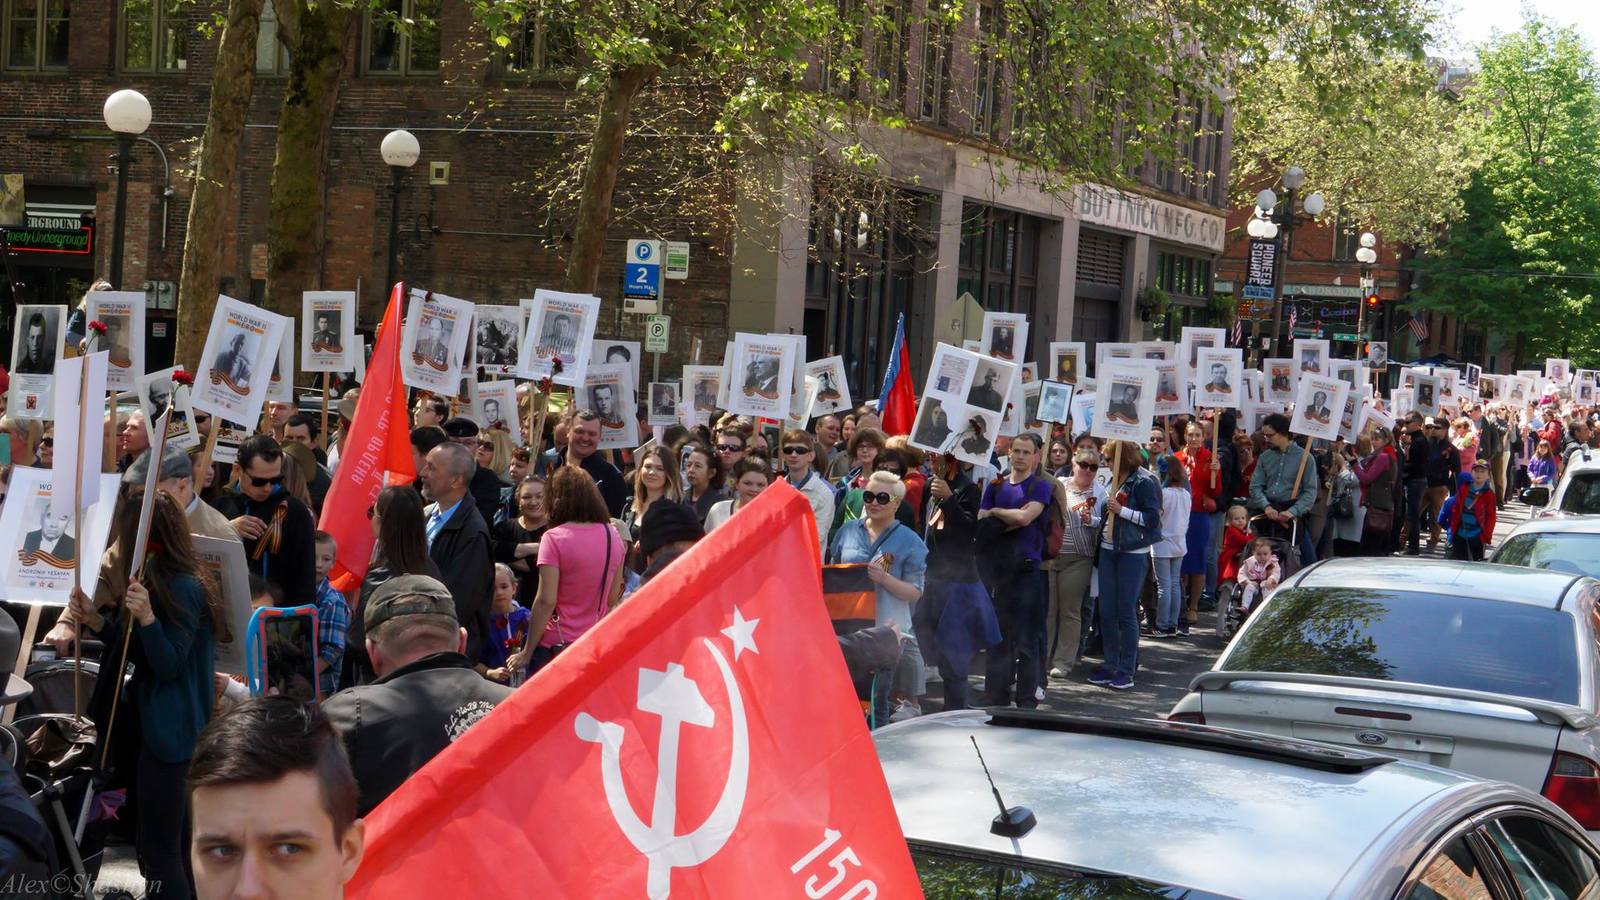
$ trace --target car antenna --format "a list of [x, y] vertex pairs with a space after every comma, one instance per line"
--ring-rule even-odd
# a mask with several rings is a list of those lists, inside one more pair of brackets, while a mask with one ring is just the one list
[[974, 736], [969, 735], [1000, 811], [998, 815], [992, 820], [990, 830], [992, 834], [1013, 839], [1022, 837], [1031, 831], [1037, 824], [1035, 815], [1026, 807], [1006, 807], [1000, 793], [994, 783]]

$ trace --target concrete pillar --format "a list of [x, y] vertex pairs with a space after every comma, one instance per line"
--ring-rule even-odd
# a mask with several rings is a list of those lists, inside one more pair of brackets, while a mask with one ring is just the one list
[[[731, 265], [728, 331], [798, 333], [802, 330], [805, 296], [805, 275], [808, 253], [811, 184], [809, 171], [791, 161], [776, 162], [770, 167], [770, 191], [763, 197], [740, 196]], [[808, 354], [819, 348], [808, 348]]]
[[1119, 333], [1123, 341], [1138, 341], [1144, 339], [1143, 324], [1139, 318], [1137, 308], [1137, 297], [1141, 289], [1150, 286], [1149, 275], [1151, 250], [1149, 237], [1144, 235], [1132, 236], [1131, 251], [1128, 255], [1129, 267], [1125, 275], [1124, 286], [1119, 313]]
[[1075, 285], [1080, 225], [1076, 218], [1051, 221], [1041, 235], [1038, 267], [1038, 292], [1041, 323], [1035, 324], [1042, 341], [1036, 343], [1036, 350], [1042, 359], [1047, 359], [1047, 341], [1070, 341], [1075, 308]]

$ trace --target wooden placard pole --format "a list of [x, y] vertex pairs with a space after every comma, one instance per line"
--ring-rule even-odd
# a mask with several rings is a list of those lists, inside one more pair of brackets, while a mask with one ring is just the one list
[[108, 391], [109, 409], [109, 428], [105, 437], [105, 449], [102, 467], [103, 471], [110, 473], [117, 471], [117, 436], [119, 428], [119, 411], [118, 407], [119, 393], [116, 389], [112, 389]]
[[[1218, 462], [1218, 454], [1220, 430], [1221, 408], [1215, 408], [1214, 413], [1212, 427], [1211, 456], [1214, 463]], [[1211, 473], [1211, 489], [1216, 490], [1219, 486], [1220, 473], [1219, 469], [1213, 469]]]
[[[82, 549], [83, 467], [82, 453], [74, 450], [76, 454], [74, 476], [75, 488], [73, 500], [73, 594], [81, 591]], [[81, 679], [82, 675], [81, 638], [81, 627], [73, 629], [74, 676], [73, 711], [75, 720], [81, 720]], [[79, 402], [75, 413], [79, 419], [79, 439], [82, 444], [84, 415], [87, 408], [88, 355], [81, 357], [80, 369]]]
[[216, 444], [224, 423], [220, 416], [213, 414], [210, 418], [211, 427], [208, 433], [196, 466], [195, 485], [197, 493], [204, 490], [209, 470], [211, 466]]
[[1303, 453], [1299, 463], [1291, 493], [1291, 505], [1294, 498], [1298, 498], [1298, 491], [1302, 482], [1307, 463], [1311, 454], [1311, 445], [1313, 438], [1308, 435], [1306, 438], [1304, 448], [1305, 452]]
[[[1120, 492], [1120, 488], [1123, 480], [1120, 471], [1120, 460], [1123, 441], [1118, 441], [1113, 444], [1112, 471], [1112, 488], [1109, 495], [1109, 501], [1115, 501]], [[1116, 526], [1116, 516], [1113, 516], [1109, 532], [1114, 546], [1114, 541]]]
[[320, 427], [319, 436], [325, 453], [329, 445], [328, 419], [329, 415], [329, 399], [331, 391], [331, 372], [323, 372], [323, 386], [320, 419]]
[[[529, 444], [535, 454], [542, 454], [542, 431], [548, 415], [548, 395], [541, 391], [535, 389], [531, 398]], [[529, 462], [533, 464], [538, 461], [534, 459]]]
[[[31, 652], [41, 613], [41, 607], [36, 604], [30, 604], [27, 620], [21, 634], [22, 640], [12, 669], [13, 673], [26, 673], [26, 669], [31, 657]], [[9, 725], [15, 717], [18, 704], [13, 703], [5, 706], [0, 718], [3, 723]]]

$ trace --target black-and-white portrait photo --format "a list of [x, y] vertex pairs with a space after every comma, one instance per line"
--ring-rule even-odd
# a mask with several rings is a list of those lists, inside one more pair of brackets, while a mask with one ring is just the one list
[[621, 344], [612, 344], [606, 347], [603, 358], [601, 362], [605, 364], [627, 364], [631, 366], [633, 360], [632, 351], [628, 346]]
[[974, 414], [969, 416], [957, 439], [957, 443], [964, 453], [973, 456], [985, 456], [990, 452], [993, 445], [993, 437], [984, 416]]
[[1221, 361], [1213, 361], [1209, 367], [1208, 380], [1205, 385], [1205, 390], [1212, 393], [1232, 393], [1234, 388], [1229, 379], [1228, 367], [1226, 363]]
[[1303, 372], [1320, 373], [1322, 369], [1321, 349], [1314, 347], [1305, 347], [1300, 350], [1300, 370]]
[[107, 327], [98, 349], [108, 350], [109, 360], [112, 364], [124, 367], [131, 365], [132, 360], [131, 347], [131, 339], [132, 327], [129, 315], [101, 312], [100, 321]]
[[492, 427], [498, 423], [506, 421], [500, 402], [497, 398], [485, 398], [481, 404], [484, 421], [487, 425]]
[[1011, 324], [999, 323], [993, 327], [990, 337], [990, 355], [1000, 359], [1015, 360], [1015, 332]]
[[604, 427], [617, 428], [623, 427], [624, 422], [616, 385], [609, 383], [592, 384], [588, 389], [589, 407], [600, 419]]
[[1159, 370], [1157, 383], [1156, 398], [1158, 402], [1172, 402], [1180, 399], [1177, 388], [1177, 380], [1173, 371], [1167, 369]]
[[25, 307], [20, 307], [13, 351], [13, 373], [49, 375], [53, 373], [61, 331], [60, 310], [54, 307]]
[[980, 360], [974, 375], [966, 400], [968, 404], [979, 407], [985, 410], [998, 413], [1003, 411], [1006, 399], [1002, 391], [1008, 387], [1001, 382], [1003, 370], [991, 361]]
[[576, 351], [580, 323], [570, 314], [547, 309], [539, 333], [538, 352], [541, 357], [557, 356], [566, 357], [573, 355]]
[[502, 318], [483, 316], [476, 317], [475, 351], [477, 364], [483, 366], [508, 367], [515, 366], [518, 352], [518, 336], [515, 324]]
[[1110, 386], [1111, 396], [1107, 407], [1106, 418], [1110, 421], [1133, 425], [1139, 425], [1138, 408], [1141, 391], [1140, 385], [1124, 383], [1115, 383]]
[[696, 412], [710, 412], [715, 410], [717, 406], [718, 384], [714, 378], [698, 378], [693, 381], [692, 394], [692, 402]]
[[940, 451], [944, 450], [952, 434], [952, 430], [944, 401], [936, 397], [930, 396], [923, 399], [919, 414], [914, 424], [912, 441], [917, 444]]
[[1435, 385], [1430, 381], [1419, 380], [1416, 384], [1416, 402], [1418, 407], [1428, 409], [1434, 408], [1436, 404], [1435, 397]]
[[1330, 421], [1332, 413], [1328, 405], [1328, 394], [1324, 391], [1318, 390], [1313, 393], [1311, 402], [1308, 406], [1305, 413], [1306, 418], [1319, 423], [1326, 424]]
[[1072, 388], [1067, 385], [1045, 380], [1041, 387], [1037, 415], [1039, 421], [1051, 423], [1064, 424], [1068, 419]]
[[1368, 366], [1372, 368], [1385, 368], [1388, 363], [1388, 346], [1386, 342], [1375, 341], [1368, 344], [1367, 361]]
[[651, 418], [663, 418], [668, 419], [676, 417], [678, 401], [678, 385], [671, 383], [651, 383], [649, 387], [649, 413]]
[[318, 353], [342, 353], [342, 312], [335, 310], [320, 310], [315, 314], [311, 344], [312, 351]]
[[424, 310], [418, 324], [418, 331], [414, 353], [442, 368], [447, 368], [449, 364], [449, 354], [450, 338], [454, 328], [454, 321], [448, 322], [442, 317], [430, 314], [428, 306], [424, 306]]
[[1055, 374], [1055, 379], [1070, 384], [1076, 384], [1078, 380], [1078, 354], [1074, 352], [1064, 352], [1056, 359]]
[[779, 396], [780, 388], [778, 381], [782, 359], [778, 354], [757, 351], [748, 355], [741, 378], [741, 388], [747, 396], [758, 395], [771, 401]]
[[26, 525], [38, 526], [25, 534], [19, 554], [25, 565], [36, 565], [41, 562], [56, 568], [71, 568], [75, 552], [75, 541], [70, 529], [72, 514], [70, 508], [57, 509], [48, 498], [33, 502]]
[[172, 384], [169, 380], [161, 379], [155, 379], [147, 382], [146, 389], [149, 408], [151, 412], [151, 421], [158, 420], [167, 410], [171, 402]]
[[223, 349], [218, 354], [212, 366], [213, 375], [218, 376], [231, 386], [234, 391], [240, 394], [248, 394], [253, 376], [253, 361], [258, 351], [259, 336], [240, 328], [231, 328], [223, 341]]

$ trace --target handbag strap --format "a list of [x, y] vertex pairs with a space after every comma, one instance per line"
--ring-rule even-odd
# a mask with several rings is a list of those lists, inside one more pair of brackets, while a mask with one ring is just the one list
[[610, 580], [609, 575], [609, 565], [612, 547], [611, 541], [612, 531], [610, 525], [606, 523], [604, 536], [605, 546], [605, 560], [601, 573], [597, 607], [598, 611], [597, 618], [602, 617], [606, 611], [606, 602]]

